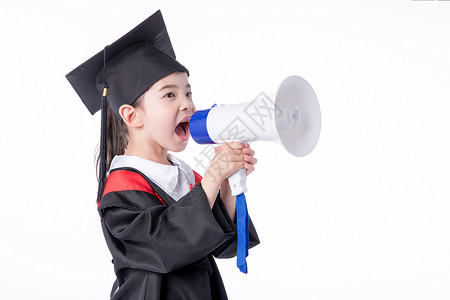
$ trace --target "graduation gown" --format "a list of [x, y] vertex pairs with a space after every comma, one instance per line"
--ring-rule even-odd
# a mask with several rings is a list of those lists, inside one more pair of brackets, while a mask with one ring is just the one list
[[[200, 181], [202, 177], [195, 172], [196, 184], [184, 197], [176, 201], [138, 170], [131, 168], [120, 168], [111, 171], [106, 184], [104, 194], [98, 207], [103, 231], [108, 247], [111, 252], [117, 279], [111, 294], [111, 299], [149, 300], [160, 299], [227, 299], [226, 292], [218, 269], [213, 257], [228, 258], [236, 256], [237, 242], [236, 227], [228, 215], [219, 196], [211, 210]], [[250, 219], [249, 232], [251, 248], [260, 242]]]

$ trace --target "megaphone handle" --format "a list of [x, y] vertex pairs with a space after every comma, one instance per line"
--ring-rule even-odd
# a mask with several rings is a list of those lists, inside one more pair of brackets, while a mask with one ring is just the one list
[[247, 180], [246, 170], [247, 169], [243, 168], [237, 171], [231, 175], [228, 179], [231, 191], [233, 196], [236, 196], [241, 194], [247, 192], [246, 182]]

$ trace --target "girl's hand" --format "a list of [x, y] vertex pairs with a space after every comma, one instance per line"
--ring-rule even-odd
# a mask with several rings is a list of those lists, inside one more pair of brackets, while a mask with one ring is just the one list
[[208, 169], [205, 175], [207, 174], [216, 180], [219, 185], [233, 173], [237, 170], [244, 167], [244, 162], [242, 150], [244, 148], [244, 144], [236, 142], [223, 144], [219, 147], [216, 147], [215, 151], [215, 155], [211, 161]]
[[[242, 148], [242, 152], [244, 156], [244, 168], [246, 168], [246, 174], [247, 176], [255, 170], [254, 165], [255, 164], [257, 163], [257, 159], [255, 158], [254, 157], [255, 151], [251, 149], [249, 144], [244, 144], [244, 148]], [[215, 148], [215, 152], [217, 153], [221, 146], [219, 146]]]
[[[242, 152], [244, 156], [244, 167], [246, 170], [246, 174], [247, 176], [255, 170], [254, 165], [257, 161], [258, 160], [252, 156], [255, 154], [255, 151], [251, 149], [249, 144], [244, 144], [244, 148], [242, 148]], [[231, 192], [228, 181], [228, 177], [224, 179], [221, 185], [221, 191], [227, 193], [228, 191], [231, 195]], [[215, 152], [217, 153], [220, 147], [221, 146], [219, 146], [215, 148]]]
[[208, 172], [216, 178], [221, 182], [225, 180], [232, 174], [241, 168], [245, 168], [247, 175], [254, 171], [254, 164], [258, 161], [253, 156], [255, 153], [248, 144], [245, 144], [237, 142], [232, 142], [221, 145], [215, 148], [216, 153], [214, 157], [211, 162], [207, 172]]
[[[229, 185], [229, 181], [227, 177], [222, 182], [220, 189], [220, 196], [225, 207], [231, 220], [235, 221], [236, 215], [236, 197], [232, 195], [231, 189]], [[246, 170], [246, 174], [248, 175], [254, 171], [254, 165], [258, 161], [252, 156], [256, 153], [253, 151], [248, 144], [244, 144], [244, 147], [241, 149], [243, 157], [244, 167]], [[221, 146], [216, 147], [216, 153], [219, 151]]]
[[206, 173], [202, 180], [202, 185], [204, 189], [211, 207], [213, 206], [217, 194], [220, 187], [222, 187], [222, 192], [231, 198], [231, 191], [228, 184], [228, 177], [239, 169], [244, 168], [246, 169], [246, 174], [248, 175], [254, 171], [254, 165], [258, 161], [253, 156], [255, 152], [251, 149], [249, 145], [238, 142], [230, 142], [232, 143], [227, 143], [215, 148], [216, 153], [212, 160]]

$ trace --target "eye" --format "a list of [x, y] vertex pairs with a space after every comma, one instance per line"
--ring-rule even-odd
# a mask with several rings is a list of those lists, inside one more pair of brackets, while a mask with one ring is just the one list
[[175, 97], [175, 94], [172, 92], [167, 93], [164, 97], [167, 98], [171, 98]]
[[188, 92], [186, 95], [186, 97], [192, 97], [192, 92]]

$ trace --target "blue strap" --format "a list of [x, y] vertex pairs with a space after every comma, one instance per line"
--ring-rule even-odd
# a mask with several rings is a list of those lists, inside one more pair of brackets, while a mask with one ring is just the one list
[[246, 257], [248, 256], [249, 240], [249, 217], [247, 208], [246, 199], [244, 193], [236, 196], [236, 204], [237, 226], [237, 236], [238, 240], [237, 245], [237, 265], [241, 272], [247, 274], [247, 268]]

